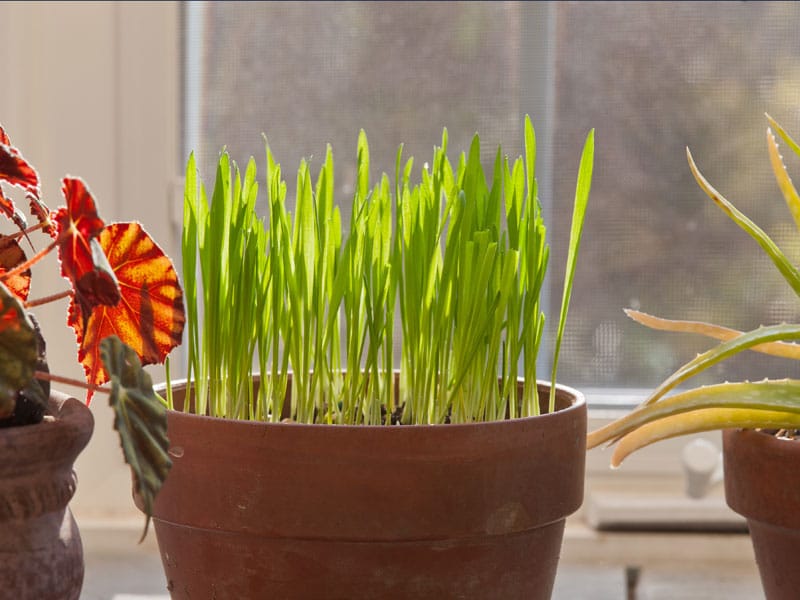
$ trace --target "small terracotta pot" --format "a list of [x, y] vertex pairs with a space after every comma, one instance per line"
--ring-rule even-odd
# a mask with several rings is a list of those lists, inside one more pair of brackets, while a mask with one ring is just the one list
[[580, 507], [583, 497], [587, 405], [579, 392], [558, 386], [556, 412], [538, 417], [478, 424], [423, 426], [344, 426], [253, 423], [170, 412], [167, 419], [173, 467], [155, 502], [154, 524], [172, 598], [296, 598], [323, 599], [460, 598], [545, 599], [551, 596], [566, 517]]
[[54, 391], [50, 396], [48, 413], [56, 419], [35, 425], [0, 429], [0, 596], [17, 600], [77, 600], [80, 595], [84, 572], [82, 545], [77, 526], [68, 505], [77, 484], [72, 464], [90, 439], [93, 429], [93, 415], [82, 402]]
[[800, 442], [778, 438], [767, 433], [749, 430], [728, 430], [723, 433], [723, 447], [726, 501], [733, 510], [746, 517], [764, 591], [768, 600], [796, 600], [800, 595], [800, 492], [795, 475], [800, 465]]

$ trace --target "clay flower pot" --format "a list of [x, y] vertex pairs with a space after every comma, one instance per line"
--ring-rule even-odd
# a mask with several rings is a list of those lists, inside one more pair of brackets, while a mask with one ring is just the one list
[[794, 475], [800, 463], [800, 442], [778, 438], [766, 433], [749, 430], [728, 430], [723, 433], [723, 447], [726, 501], [733, 510], [746, 517], [765, 594], [768, 600], [795, 600], [800, 594], [800, 570], [798, 566], [798, 551], [800, 547], [800, 492]]
[[169, 412], [168, 423], [173, 468], [156, 500], [153, 521], [172, 598], [379, 598], [503, 598], [545, 599], [551, 596], [566, 516], [577, 510], [583, 500], [586, 406], [582, 394], [559, 385], [556, 412], [538, 417], [478, 424], [422, 426], [340, 426], [244, 422]]
[[77, 600], [80, 594], [84, 572], [82, 545], [76, 523], [67, 505], [77, 486], [72, 464], [90, 439], [93, 429], [93, 417], [86, 404], [57, 392], [51, 392], [48, 412], [55, 420], [33, 425], [0, 429], [0, 596], [17, 600]]

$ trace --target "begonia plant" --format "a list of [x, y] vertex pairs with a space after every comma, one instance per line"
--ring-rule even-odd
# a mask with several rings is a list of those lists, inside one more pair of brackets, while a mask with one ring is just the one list
[[[176, 271], [166, 255], [138, 222], [106, 223], [98, 214], [96, 200], [84, 180], [66, 175], [62, 180], [63, 206], [51, 211], [43, 200], [38, 172], [11, 141], [0, 125], [0, 213], [8, 219], [9, 232], [0, 234], [0, 427], [21, 427], [48, 421], [47, 408], [51, 382], [85, 388], [87, 406], [96, 392], [106, 393], [115, 414], [114, 428], [118, 431], [125, 460], [131, 466], [135, 494], [140, 496], [149, 522], [153, 501], [171, 466], [167, 448], [165, 403], [153, 391], [152, 380], [142, 365], [162, 363], [170, 351], [180, 343], [184, 322], [183, 296]], [[38, 305], [67, 300], [67, 322], [77, 336], [77, 358], [84, 370], [87, 381], [79, 381], [48, 372], [44, 338], [31, 309]], [[60, 266], [60, 275], [69, 284], [64, 291], [44, 298], [31, 298], [32, 268], [55, 250]], [[35, 223], [29, 227], [24, 213], [16, 205], [13, 197], [22, 194], [27, 201]], [[27, 254], [38, 245], [34, 237], [42, 234], [46, 237], [41, 249]], [[41, 435], [48, 433], [44, 422]]]

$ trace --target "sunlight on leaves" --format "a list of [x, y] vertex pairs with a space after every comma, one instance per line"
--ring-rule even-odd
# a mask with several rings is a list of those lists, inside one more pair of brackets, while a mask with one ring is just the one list
[[795, 188], [787, 171], [772, 131], [768, 127], [767, 132], [767, 141], [770, 160], [775, 177], [789, 209], [796, 224], [800, 229], [800, 196]]
[[87, 186], [81, 179], [67, 177], [62, 180], [62, 189], [66, 202], [66, 206], [59, 208], [54, 217], [57, 226], [58, 255], [61, 265], [62, 275], [72, 282], [76, 297], [85, 318], [93, 307], [99, 304], [116, 304], [119, 300], [119, 294], [112, 276], [99, 248], [93, 241], [102, 232], [105, 225], [102, 219], [98, 215], [94, 198]]
[[[698, 334], [722, 341], [728, 341], [744, 334], [745, 332], [725, 327], [703, 322], [665, 319], [631, 309], [625, 309], [625, 313], [633, 320], [652, 329], [667, 331]], [[770, 355], [800, 360], [800, 345], [795, 343], [779, 342], [770, 342], [751, 347], [750, 350]]]
[[0, 181], [5, 181], [11, 185], [23, 189], [28, 193], [37, 197], [40, 195], [39, 188], [39, 178], [35, 169], [25, 160], [17, 149], [9, 145], [0, 143]]
[[89, 383], [99, 385], [109, 380], [100, 358], [99, 341], [111, 335], [117, 336], [134, 350], [143, 364], [160, 364], [170, 351], [180, 343], [185, 319], [182, 294], [177, 274], [171, 262], [139, 223], [115, 223], [105, 228], [98, 239], [99, 246], [106, 254], [109, 267], [119, 284], [121, 299], [115, 306], [99, 305], [93, 307], [84, 325], [75, 299], [70, 303], [69, 324], [75, 330], [79, 346], [79, 360], [83, 365]]
[[[7, 236], [0, 236], [0, 278], [6, 272], [11, 270], [26, 261], [25, 253], [14, 238]], [[7, 287], [20, 301], [24, 302], [28, 297], [30, 289], [31, 269], [26, 269], [22, 273], [3, 279], [3, 282]]]
[[611, 467], [618, 467], [625, 458], [633, 452], [653, 443], [669, 438], [708, 431], [732, 428], [785, 428], [800, 427], [800, 414], [793, 412], [775, 411], [763, 409], [747, 409], [720, 407], [697, 410], [659, 419], [641, 426], [619, 440], [611, 459]]

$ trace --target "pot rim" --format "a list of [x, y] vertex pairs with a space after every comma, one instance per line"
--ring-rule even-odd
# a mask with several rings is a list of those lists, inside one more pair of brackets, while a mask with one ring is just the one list
[[[366, 431], [379, 430], [386, 431], [431, 430], [445, 427], [450, 431], [467, 431], [471, 429], [493, 427], [506, 427], [510, 424], [525, 424], [542, 419], [549, 420], [568, 418], [574, 413], [585, 409], [586, 401], [584, 394], [578, 390], [560, 383], [556, 383], [557, 396], [566, 397], [570, 402], [569, 406], [550, 412], [528, 417], [468, 423], [391, 425], [367, 425], [283, 422], [274, 422], [258, 420], [232, 419], [225, 417], [215, 417], [171, 409], [167, 409], [168, 414], [179, 415], [183, 418], [232, 424], [239, 424], [243, 426], [258, 426], [267, 425], [277, 428], [288, 428], [298, 430], [329, 430], [346, 431], [353, 430]], [[187, 380], [183, 378], [172, 382], [172, 390], [185, 388]], [[166, 381], [154, 386], [156, 392], [163, 396], [166, 389]], [[550, 389], [551, 383], [546, 380], [536, 380], [539, 388]], [[524, 377], [517, 377], [517, 384], [524, 383]]]
[[733, 510], [747, 518], [781, 527], [800, 528], [800, 493], [793, 485], [786, 485], [787, 478], [796, 467], [800, 451], [799, 440], [780, 439], [767, 432], [745, 429], [726, 429], [722, 434], [725, 477], [725, 493], [727, 503]]
[[92, 432], [94, 424], [93, 414], [86, 404], [67, 394], [56, 390], [51, 390], [45, 415], [53, 418], [35, 424], [9, 427], [0, 429], [0, 435], [7, 440], [21, 440], [27, 438], [35, 438], [44, 440], [57, 431], [75, 430], [75, 435], [80, 436], [88, 430], [86, 437], [87, 443]]

